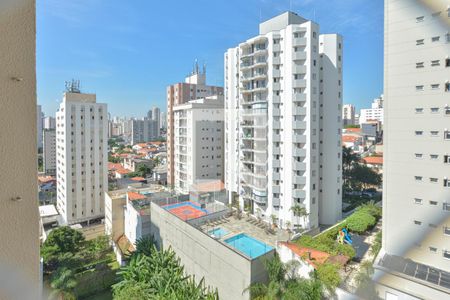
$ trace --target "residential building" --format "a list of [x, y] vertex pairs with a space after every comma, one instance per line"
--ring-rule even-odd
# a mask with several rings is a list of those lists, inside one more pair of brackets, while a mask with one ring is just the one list
[[144, 118], [140, 120], [131, 120], [131, 144], [133, 145], [138, 143], [142, 143], [151, 141], [157, 138], [158, 136], [157, 122], [155, 120], [151, 120], [147, 118]]
[[45, 174], [54, 175], [56, 174], [56, 133], [55, 129], [44, 129], [43, 132], [43, 170]]
[[174, 152], [174, 187], [177, 192], [185, 194], [189, 193], [190, 186], [199, 180], [207, 180], [218, 179], [223, 180], [224, 154], [224, 131], [223, 96], [212, 96], [196, 100], [192, 100], [184, 104], [180, 104], [173, 107], [174, 117], [174, 131], [175, 135]]
[[342, 116], [343, 124], [344, 126], [349, 125], [355, 125], [355, 106], [351, 104], [344, 104], [343, 107]]
[[1, 105], [0, 114], [1, 139], [0, 148], [0, 161], [3, 172], [0, 194], [0, 221], [2, 245], [0, 249], [0, 262], [1, 284], [0, 298], [9, 299], [40, 299], [42, 284], [43, 280], [40, 262], [39, 239], [38, 189], [36, 177], [37, 173], [37, 143], [38, 123], [36, 119], [39, 115], [36, 103], [36, 35], [35, 0], [18, 1], [1, 1], [0, 18], [0, 74], [0, 101]]
[[206, 70], [204, 67], [202, 73], [199, 68], [197, 63], [192, 73], [186, 77], [185, 82], [181, 83], [178, 83], [168, 86], [167, 91], [167, 148], [168, 170], [167, 179], [169, 185], [174, 185], [175, 181], [174, 172], [174, 165], [175, 161], [174, 152], [174, 146], [176, 135], [174, 131], [174, 106], [185, 103], [189, 101], [203, 98], [215, 95], [223, 95], [223, 89], [222, 87], [206, 85]]
[[450, 292], [450, 205], [449, 157], [450, 137], [448, 130], [450, 111], [447, 104], [450, 97], [450, 60], [448, 56], [450, 52], [450, 13], [448, 0], [425, 1], [413, 0], [385, 1], [385, 11], [384, 106], [385, 112], [384, 129], [383, 204], [383, 224], [382, 249], [375, 264], [376, 270], [375, 277], [379, 283], [380, 297], [387, 299], [448, 299]]
[[161, 129], [165, 130], [167, 127], [167, 116], [165, 112], [161, 112], [160, 115], [160, 125]]
[[[225, 111], [226, 129], [225, 180], [230, 202], [238, 201], [242, 209], [248, 210], [268, 221], [275, 215], [279, 226], [284, 228], [292, 225], [315, 230], [319, 224], [333, 224], [341, 218], [341, 176], [342, 86], [342, 37], [336, 34], [319, 35], [319, 25], [289, 11], [260, 24], [259, 35], [240, 44], [235, 48], [229, 49], [225, 55]], [[295, 218], [291, 209], [295, 204], [305, 207], [309, 214], [307, 218]]]
[[382, 125], [383, 123], [383, 95], [382, 95], [378, 98], [374, 99], [371, 108], [367, 109], [361, 109], [360, 114], [359, 121], [360, 125], [362, 123], [366, 123], [370, 121], [376, 121], [374, 120], [381, 122]]
[[44, 114], [42, 113], [42, 109], [41, 105], [37, 105], [37, 141], [38, 149], [42, 149], [43, 145], [43, 131], [42, 133], [43, 127], [43, 122]]
[[157, 132], [157, 136], [161, 135], [160, 134], [161, 124], [161, 112], [159, 108], [155, 106], [152, 109], [153, 120], [157, 121], [156, 122]]
[[81, 93], [76, 82], [72, 82], [68, 86], [59, 109], [56, 115], [57, 177], [58, 190], [57, 195], [57, 208], [66, 224], [71, 224], [90, 221], [90, 220], [104, 217], [104, 192], [108, 189], [107, 174], [107, 135], [108, 131], [107, 124], [107, 104], [97, 103], [95, 94], [89, 94]]
[[56, 121], [54, 117], [48, 116], [43, 119], [43, 129], [55, 129], [56, 127]]

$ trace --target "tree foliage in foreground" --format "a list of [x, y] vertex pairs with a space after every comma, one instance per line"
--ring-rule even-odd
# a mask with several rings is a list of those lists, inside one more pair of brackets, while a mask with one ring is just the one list
[[267, 284], [261, 283], [255, 283], [248, 287], [244, 292], [249, 291], [251, 299], [258, 300], [292, 300], [296, 299], [317, 300], [322, 299], [324, 290], [323, 285], [313, 272], [311, 279], [299, 278], [297, 275], [298, 262], [291, 262], [286, 264], [281, 261], [277, 254], [273, 258], [264, 262], [267, 271], [269, 276], [269, 281]]
[[196, 283], [195, 278], [185, 274], [184, 268], [172, 249], [158, 251], [153, 244], [150, 249], [143, 249], [144, 246], [149, 246], [150, 243], [142, 240], [138, 244], [139, 251], [132, 255], [128, 265], [122, 268], [119, 272], [122, 281], [113, 286], [113, 293], [114, 299], [120, 300], [147, 299], [168, 299], [211, 300], [218, 299], [217, 291], [213, 291], [206, 286], [203, 279]]

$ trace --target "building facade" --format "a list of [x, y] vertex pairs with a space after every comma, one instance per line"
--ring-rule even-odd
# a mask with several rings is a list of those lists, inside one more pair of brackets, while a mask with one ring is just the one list
[[55, 129], [56, 127], [56, 121], [54, 117], [48, 116], [43, 119], [43, 129]]
[[382, 249], [376, 264], [377, 271], [375, 275], [380, 284], [381, 297], [388, 299], [446, 299], [450, 292], [450, 200], [449, 161], [450, 137], [449, 132], [450, 66], [450, 19], [449, 2], [445, 0], [430, 1], [406, 0], [389, 1], [385, 0], [385, 43], [384, 90], [385, 100], [383, 192], [383, 226]]
[[41, 105], [37, 105], [37, 121], [36, 125], [37, 129], [37, 145], [38, 149], [42, 149], [43, 145], [43, 120], [44, 116], [42, 112], [42, 108]]
[[223, 96], [213, 96], [197, 100], [192, 100], [187, 103], [178, 105], [174, 107], [174, 131], [176, 136], [174, 146], [174, 176], [175, 180], [174, 185], [176, 191], [184, 194], [188, 194], [192, 185], [198, 181], [207, 180], [214, 180], [218, 179], [223, 180], [224, 174], [224, 111]]
[[215, 95], [223, 95], [223, 89], [222, 87], [206, 85], [206, 72], [205, 68], [202, 73], [200, 72], [197, 64], [194, 70], [185, 80], [185, 82], [172, 85], [167, 88], [167, 157], [168, 163], [167, 176], [168, 184], [173, 186], [175, 182], [174, 173], [174, 165], [175, 161], [174, 152], [174, 146], [176, 135], [174, 131], [174, 106], [185, 103], [189, 101], [203, 98]]
[[158, 130], [157, 121], [148, 119], [149, 118], [145, 118], [140, 120], [131, 120], [131, 144], [134, 145], [138, 143], [145, 143], [153, 140], [158, 137]]
[[56, 133], [55, 129], [44, 129], [43, 132], [43, 169], [45, 173], [51, 175], [55, 175], [56, 173]]
[[161, 123], [161, 112], [159, 108], [159, 107], [154, 106], [152, 109], [153, 120], [157, 121], [156, 122], [157, 129], [157, 133], [158, 137], [160, 135]]
[[355, 125], [355, 106], [351, 104], [344, 104], [343, 107], [342, 113], [343, 125]]
[[70, 224], [84, 222], [104, 216], [104, 194], [108, 187], [107, 176], [107, 137], [108, 131], [107, 104], [97, 103], [95, 94], [85, 94], [78, 91], [67, 91], [64, 95], [63, 100], [56, 115], [57, 177], [57, 207], [65, 223]]
[[360, 125], [362, 123], [366, 123], [370, 121], [378, 121], [382, 123], [383, 124], [384, 113], [383, 112], [383, 95], [380, 96], [380, 97], [373, 100], [372, 104], [370, 109], [361, 109], [360, 114], [359, 121]]
[[[342, 108], [342, 39], [338, 34], [319, 35], [319, 25], [291, 12], [287, 12], [260, 24], [260, 34], [227, 51], [225, 55], [225, 110], [226, 129], [225, 180], [230, 202], [238, 201], [241, 207], [269, 221], [274, 214], [280, 227], [301, 226], [308, 229], [317, 228], [319, 224], [333, 224], [341, 218], [341, 148]], [[307, 218], [295, 218], [291, 208], [297, 205], [305, 207], [309, 214]]]

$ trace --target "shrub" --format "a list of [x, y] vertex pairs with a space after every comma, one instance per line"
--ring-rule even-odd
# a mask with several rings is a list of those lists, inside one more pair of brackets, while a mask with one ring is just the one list
[[346, 222], [349, 230], [353, 232], [359, 233], [363, 233], [376, 224], [376, 218], [367, 212], [361, 210], [354, 213], [349, 217], [347, 218]]
[[382, 209], [374, 204], [375, 203], [371, 201], [370, 203], [364, 204], [357, 208], [355, 213], [362, 212], [368, 213], [369, 214], [376, 218], [377, 220], [381, 217], [382, 213]]
[[341, 278], [339, 274], [339, 265], [333, 264], [325, 263], [323, 264], [318, 266], [316, 270], [317, 273], [316, 273], [319, 279], [329, 291], [333, 291], [338, 287], [341, 282]]

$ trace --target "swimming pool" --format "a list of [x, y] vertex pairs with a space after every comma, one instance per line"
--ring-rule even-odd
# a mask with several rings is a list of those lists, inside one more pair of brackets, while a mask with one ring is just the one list
[[214, 228], [214, 229], [209, 231], [208, 234], [211, 235], [212, 235], [217, 238], [221, 238], [227, 234], [228, 234], [228, 231], [220, 227], [216, 227], [218, 228]]
[[252, 259], [260, 256], [272, 250], [274, 248], [270, 246], [243, 233], [242, 233], [227, 239], [224, 242], [241, 252], [252, 258]]

